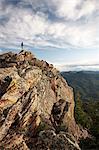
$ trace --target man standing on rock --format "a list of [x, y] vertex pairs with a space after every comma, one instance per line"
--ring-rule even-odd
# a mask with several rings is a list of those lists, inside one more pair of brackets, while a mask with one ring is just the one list
[[21, 48], [23, 49], [23, 41], [21, 44]]

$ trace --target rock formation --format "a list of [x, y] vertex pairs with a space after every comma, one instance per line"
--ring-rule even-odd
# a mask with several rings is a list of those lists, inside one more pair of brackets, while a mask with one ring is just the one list
[[0, 149], [28, 150], [62, 150], [76, 150], [80, 149], [78, 143], [79, 138], [87, 138], [87, 131], [79, 128], [75, 121], [74, 116], [74, 105], [73, 90], [66, 82], [57, 70], [53, 66], [52, 64], [49, 64], [45, 61], [40, 61], [33, 55], [29, 52], [22, 50], [19, 54], [15, 54], [11, 52], [4, 54], [0, 55]]

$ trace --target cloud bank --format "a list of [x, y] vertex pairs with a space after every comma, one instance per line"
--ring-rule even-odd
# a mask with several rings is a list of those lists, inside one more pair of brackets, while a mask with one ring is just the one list
[[15, 48], [19, 47], [21, 41], [25, 41], [23, 42], [28, 46], [26, 47], [47, 48], [55, 48], [60, 49], [64, 48], [65, 49], [74, 47], [79, 49], [80, 48], [99, 48], [99, 1], [97, 0], [41, 0], [13, 0], [1, 0], [0, 3], [0, 47], [3, 48]]
[[61, 71], [99, 71], [99, 64], [98, 63], [96, 64], [77, 64], [63, 65], [55, 65], [56, 68]]

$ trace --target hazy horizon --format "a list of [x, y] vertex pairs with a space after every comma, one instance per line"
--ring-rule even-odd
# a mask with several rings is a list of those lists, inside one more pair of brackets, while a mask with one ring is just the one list
[[0, 3], [0, 54], [10, 50], [17, 52], [20, 50], [20, 44], [23, 40], [24, 44], [24, 48], [30, 50], [40, 59], [46, 60], [48, 62], [54, 64], [55, 67], [61, 71], [79, 71], [83, 70], [98, 71], [99, 69], [99, 11], [99, 1], [97, 0], [41, 0], [1, 0]]

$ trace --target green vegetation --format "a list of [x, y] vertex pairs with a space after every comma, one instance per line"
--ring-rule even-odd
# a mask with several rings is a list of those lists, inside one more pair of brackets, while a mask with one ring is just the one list
[[94, 150], [98, 150], [99, 148], [99, 72], [86, 72], [80, 71], [82, 72], [63, 72], [62, 75], [66, 80], [70, 86], [74, 88], [75, 100], [75, 118], [77, 123], [83, 126], [83, 127], [88, 129], [90, 134], [94, 137], [91, 139], [82, 140], [80, 144], [81, 144], [82, 149], [87, 150], [87, 149]]
[[90, 100], [99, 101], [99, 72], [93, 72], [82, 71], [78, 72], [63, 72], [61, 73], [62, 75], [67, 81], [70, 86], [74, 88], [75, 95], [76, 97], [76, 93], [79, 92], [81, 96], [81, 98], [83, 101]]
[[85, 112], [90, 116], [92, 120], [92, 124], [90, 128], [90, 130], [95, 137], [99, 138], [99, 100], [98, 102], [96, 101], [91, 101], [83, 103], [83, 107]]
[[84, 111], [83, 104], [81, 100], [81, 97], [79, 93], [77, 93], [77, 96], [75, 108], [75, 118], [77, 123], [80, 124], [85, 128], [90, 129], [92, 124], [92, 120], [90, 116]]

